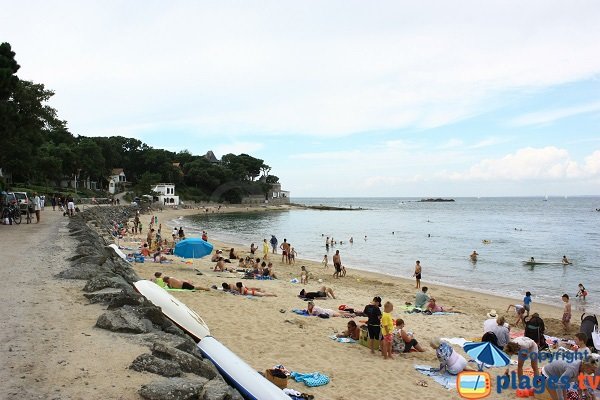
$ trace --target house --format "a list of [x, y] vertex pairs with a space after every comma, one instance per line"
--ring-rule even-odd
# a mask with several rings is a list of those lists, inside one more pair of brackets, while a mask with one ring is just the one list
[[157, 201], [159, 204], [166, 205], [179, 205], [179, 196], [175, 195], [175, 185], [171, 183], [159, 183], [151, 190], [159, 195], [153, 196], [153, 201]]
[[290, 197], [289, 199], [290, 191], [285, 191], [281, 189], [281, 183], [272, 183], [269, 191], [268, 196], [269, 203], [282, 204], [290, 204]]
[[120, 187], [124, 185], [127, 181], [123, 168], [113, 168], [111, 174], [108, 179], [109, 181], [109, 193], [114, 194], [118, 192]]

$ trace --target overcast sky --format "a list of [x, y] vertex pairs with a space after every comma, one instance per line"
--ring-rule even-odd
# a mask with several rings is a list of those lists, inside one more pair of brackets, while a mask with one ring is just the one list
[[4, 2], [0, 19], [0, 41], [10, 42], [21, 66], [18, 77], [42, 83], [57, 93], [51, 102], [74, 134], [89, 136], [121, 135], [137, 138], [154, 147], [202, 154], [211, 149], [218, 155], [244, 152], [263, 159], [293, 196], [483, 196], [600, 194], [600, 1], [586, 1], [290, 1], [50, 1]]

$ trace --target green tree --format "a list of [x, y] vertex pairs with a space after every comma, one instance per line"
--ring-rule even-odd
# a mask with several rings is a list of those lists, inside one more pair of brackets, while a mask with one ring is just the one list
[[157, 173], [148, 172], [144, 172], [141, 176], [137, 183], [134, 187], [134, 190], [137, 195], [147, 195], [151, 194], [154, 195], [154, 191], [153, 193], [152, 190], [157, 183], [159, 183], [161, 176]]

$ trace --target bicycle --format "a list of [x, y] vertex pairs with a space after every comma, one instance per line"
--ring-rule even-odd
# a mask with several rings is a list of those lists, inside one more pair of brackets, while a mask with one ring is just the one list
[[7, 218], [10, 220], [14, 221], [15, 224], [20, 224], [21, 222], [21, 213], [20, 208], [12, 204], [9, 205], [4, 207], [3, 211], [2, 212], [2, 218], [3, 220]]

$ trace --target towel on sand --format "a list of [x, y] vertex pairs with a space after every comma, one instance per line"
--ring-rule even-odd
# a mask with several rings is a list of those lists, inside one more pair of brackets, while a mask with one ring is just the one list
[[420, 373], [430, 377], [437, 383], [449, 390], [456, 390], [456, 375], [452, 375], [447, 372], [440, 373], [437, 368], [432, 367], [427, 365], [414, 365], [414, 368]]
[[306, 316], [310, 316], [307, 311], [307, 310], [294, 309], [291, 311], [299, 315]]
[[297, 382], [304, 382], [306, 386], [312, 387], [326, 385], [331, 379], [327, 376], [318, 372], [308, 373], [291, 372], [291, 377]]
[[336, 335], [332, 335], [328, 337], [330, 338], [330, 339], [338, 341], [336, 342], [345, 343], [357, 343], [359, 342], [351, 338], [343, 337], [339, 337], [339, 339]]

